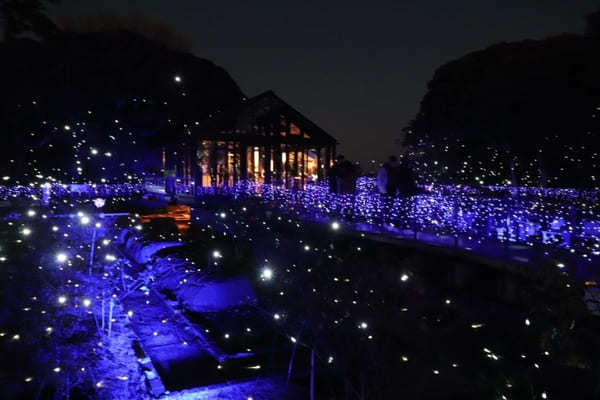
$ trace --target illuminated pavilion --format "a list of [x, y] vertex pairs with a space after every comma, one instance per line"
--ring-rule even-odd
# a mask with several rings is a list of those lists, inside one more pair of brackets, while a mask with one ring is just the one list
[[272, 91], [267, 91], [193, 125], [188, 127], [186, 139], [177, 146], [163, 151], [163, 169], [174, 171], [180, 182], [202, 186], [230, 186], [241, 180], [249, 180], [261, 183], [269, 183], [291, 187], [303, 187], [305, 183], [326, 177], [335, 157], [337, 140], [280, 98]]

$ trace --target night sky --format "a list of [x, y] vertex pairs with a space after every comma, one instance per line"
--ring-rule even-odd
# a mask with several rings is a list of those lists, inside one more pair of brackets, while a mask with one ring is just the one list
[[563, 32], [582, 32], [584, 26], [582, 16], [596, 8], [599, 0], [515, 0], [487, 1], [483, 0], [359, 1], [331, 2], [288, 1], [114, 0], [90, 1], [62, 0], [62, 4], [52, 9], [51, 14], [81, 14], [102, 9], [129, 12], [135, 10], [168, 23], [192, 40], [195, 55], [208, 59], [225, 68], [249, 97], [270, 88], [342, 142], [340, 150], [349, 158], [362, 161], [382, 158], [400, 149], [394, 144], [401, 134], [401, 129], [415, 114], [428, 82], [436, 68], [446, 62], [499, 41], [511, 41], [529, 38], [542, 38]]

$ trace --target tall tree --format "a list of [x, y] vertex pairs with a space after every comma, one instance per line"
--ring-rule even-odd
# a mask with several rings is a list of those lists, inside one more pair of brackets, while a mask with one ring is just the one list
[[187, 52], [192, 52], [192, 45], [190, 39], [179, 32], [172, 26], [162, 21], [137, 12], [133, 12], [124, 14], [106, 10], [101, 10], [83, 15], [65, 15], [57, 17], [57, 22], [62, 30], [84, 34], [88, 33], [126, 31], [132, 32], [138, 34], [156, 42], [161, 43], [173, 50]]
[[496, 44], [485, 49], [471, 53], [440, 67], [429, 84], [418, 113], [407, 129], [404, 143], [409, 149], [409, 155], [423, 180], [482, 185], [525, 185], [565, 187], [597, 187], [599, 154], [593, 151], [599, 143], [600, 80], [595, 72], [600, 66], [600, 56], [597, 50], [597, 40], [582, 35], [566, 34], [546, 39]]
[[58, 29], [56, 25], [46, 14], [46, 3], [57, 3], [61, 0], [0, 0], [0, 20], [2, 24], [2, 32], [4, 40], [12, 40], [23, 34], [32, 33], [39, 37], [44, 38], [51, 34], [55, 33]]
[[585, 16], [586, 26], [585, 31], [586, 35], [594, 37], [600, 37], [600, 8], [593, 12], [588, 14]]

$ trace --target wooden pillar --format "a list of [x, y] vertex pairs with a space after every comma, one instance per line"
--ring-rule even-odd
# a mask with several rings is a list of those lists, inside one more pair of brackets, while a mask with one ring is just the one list
[[247, 145], [245, 142], [241, 142], [240, 145], [240, 179], [243, 180], [247, 180], [247, 172], [248, 168], [247, 161]]
[[307, 151], [304, 147], [301, 150], [302, 157], [301, 158], [301, 186], [303, 190], [305, 183], [306, 168], [307, 160]]
[[282, 145], [280, 144], [276, 144], [274, 148], [273, 156], [274, 158], [274, 173], [273, 175], [275, 184], [279, 185], [281, 184], [282, 176]]
[[287, 187], [289, 183], [290, 163], [290, 147], [287, 143], [285, 146], [286, 161], [285, 162], [285, 186]]
[[295, 147], [294, 150], [294, 174], [294, 181], [295, 183], [295, 178], [298, 176], [299, 172], [299, 152], [297, 147]]
[[202, 187], [202, 168], [198, 165], [199, 161], [197, 156], [198, 152], [198, 148], [197, 143], [192, 146], [192, 156], [191, 160], [192, 164], [192, 169], [194, 184], [194, 195], [199, 195], [199, 188]]
[[210, 174], [211, 186], [216, 186], [217, 182], [217, 143], [216, 141], [212, 141], [209, 148], [209, 170]]
[[264, 163], [265, 171], [265, 183], [267, 184], [271, 184], [272, 171], [271, 168], [272, 151], [272, 147], [271, 145], [267, 145], [264, 147], [265, 151]]
[[233, 162], [233, 185], [237, 184], [238, 180], [238, 166], [239, 158], [238, 154], [239, 150], [239, 146], [237, 142], [232, 142]]

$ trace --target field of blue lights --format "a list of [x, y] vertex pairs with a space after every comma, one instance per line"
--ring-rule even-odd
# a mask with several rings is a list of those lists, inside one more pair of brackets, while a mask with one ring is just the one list
[[[598, 253], [598, 225], [595, 202], [578, 193], [576, 198], [556, 193], [485, 194], [436, 187], [411, 199], [395, 199], [390, 207], [364, 187], [353, 195], [335, 196], [319, 186], [294, 191], [244, 185], [218, 190], [198, 189], [191, 205], [185, 228], [168, 217], [144, 218], [164, 212], [160, 191], [143, 185], [4, 187], [0, 255], [2, 271], [0, 338], [3, 398], [60, 398], [265, 399], [306, 398], [311, 386], [320, 398], [389, 398], [401, 396], [437, 399], [464, 398], [561, 398], [576, 391], [585, 399], [597, 390], [595, 351], [600, 344], [597, 322], [583, 300], [596, 289], [592, 279]], [[405, 244], [422, 238], [451, 237], [464, 245], [470, 235], [472, 243], [492, 243], [495, 247], [525, 245], [525, 252], [539, 252], [522, 273], [445, 252]], [[180, 186], [182, 202], [191, 188]]]

